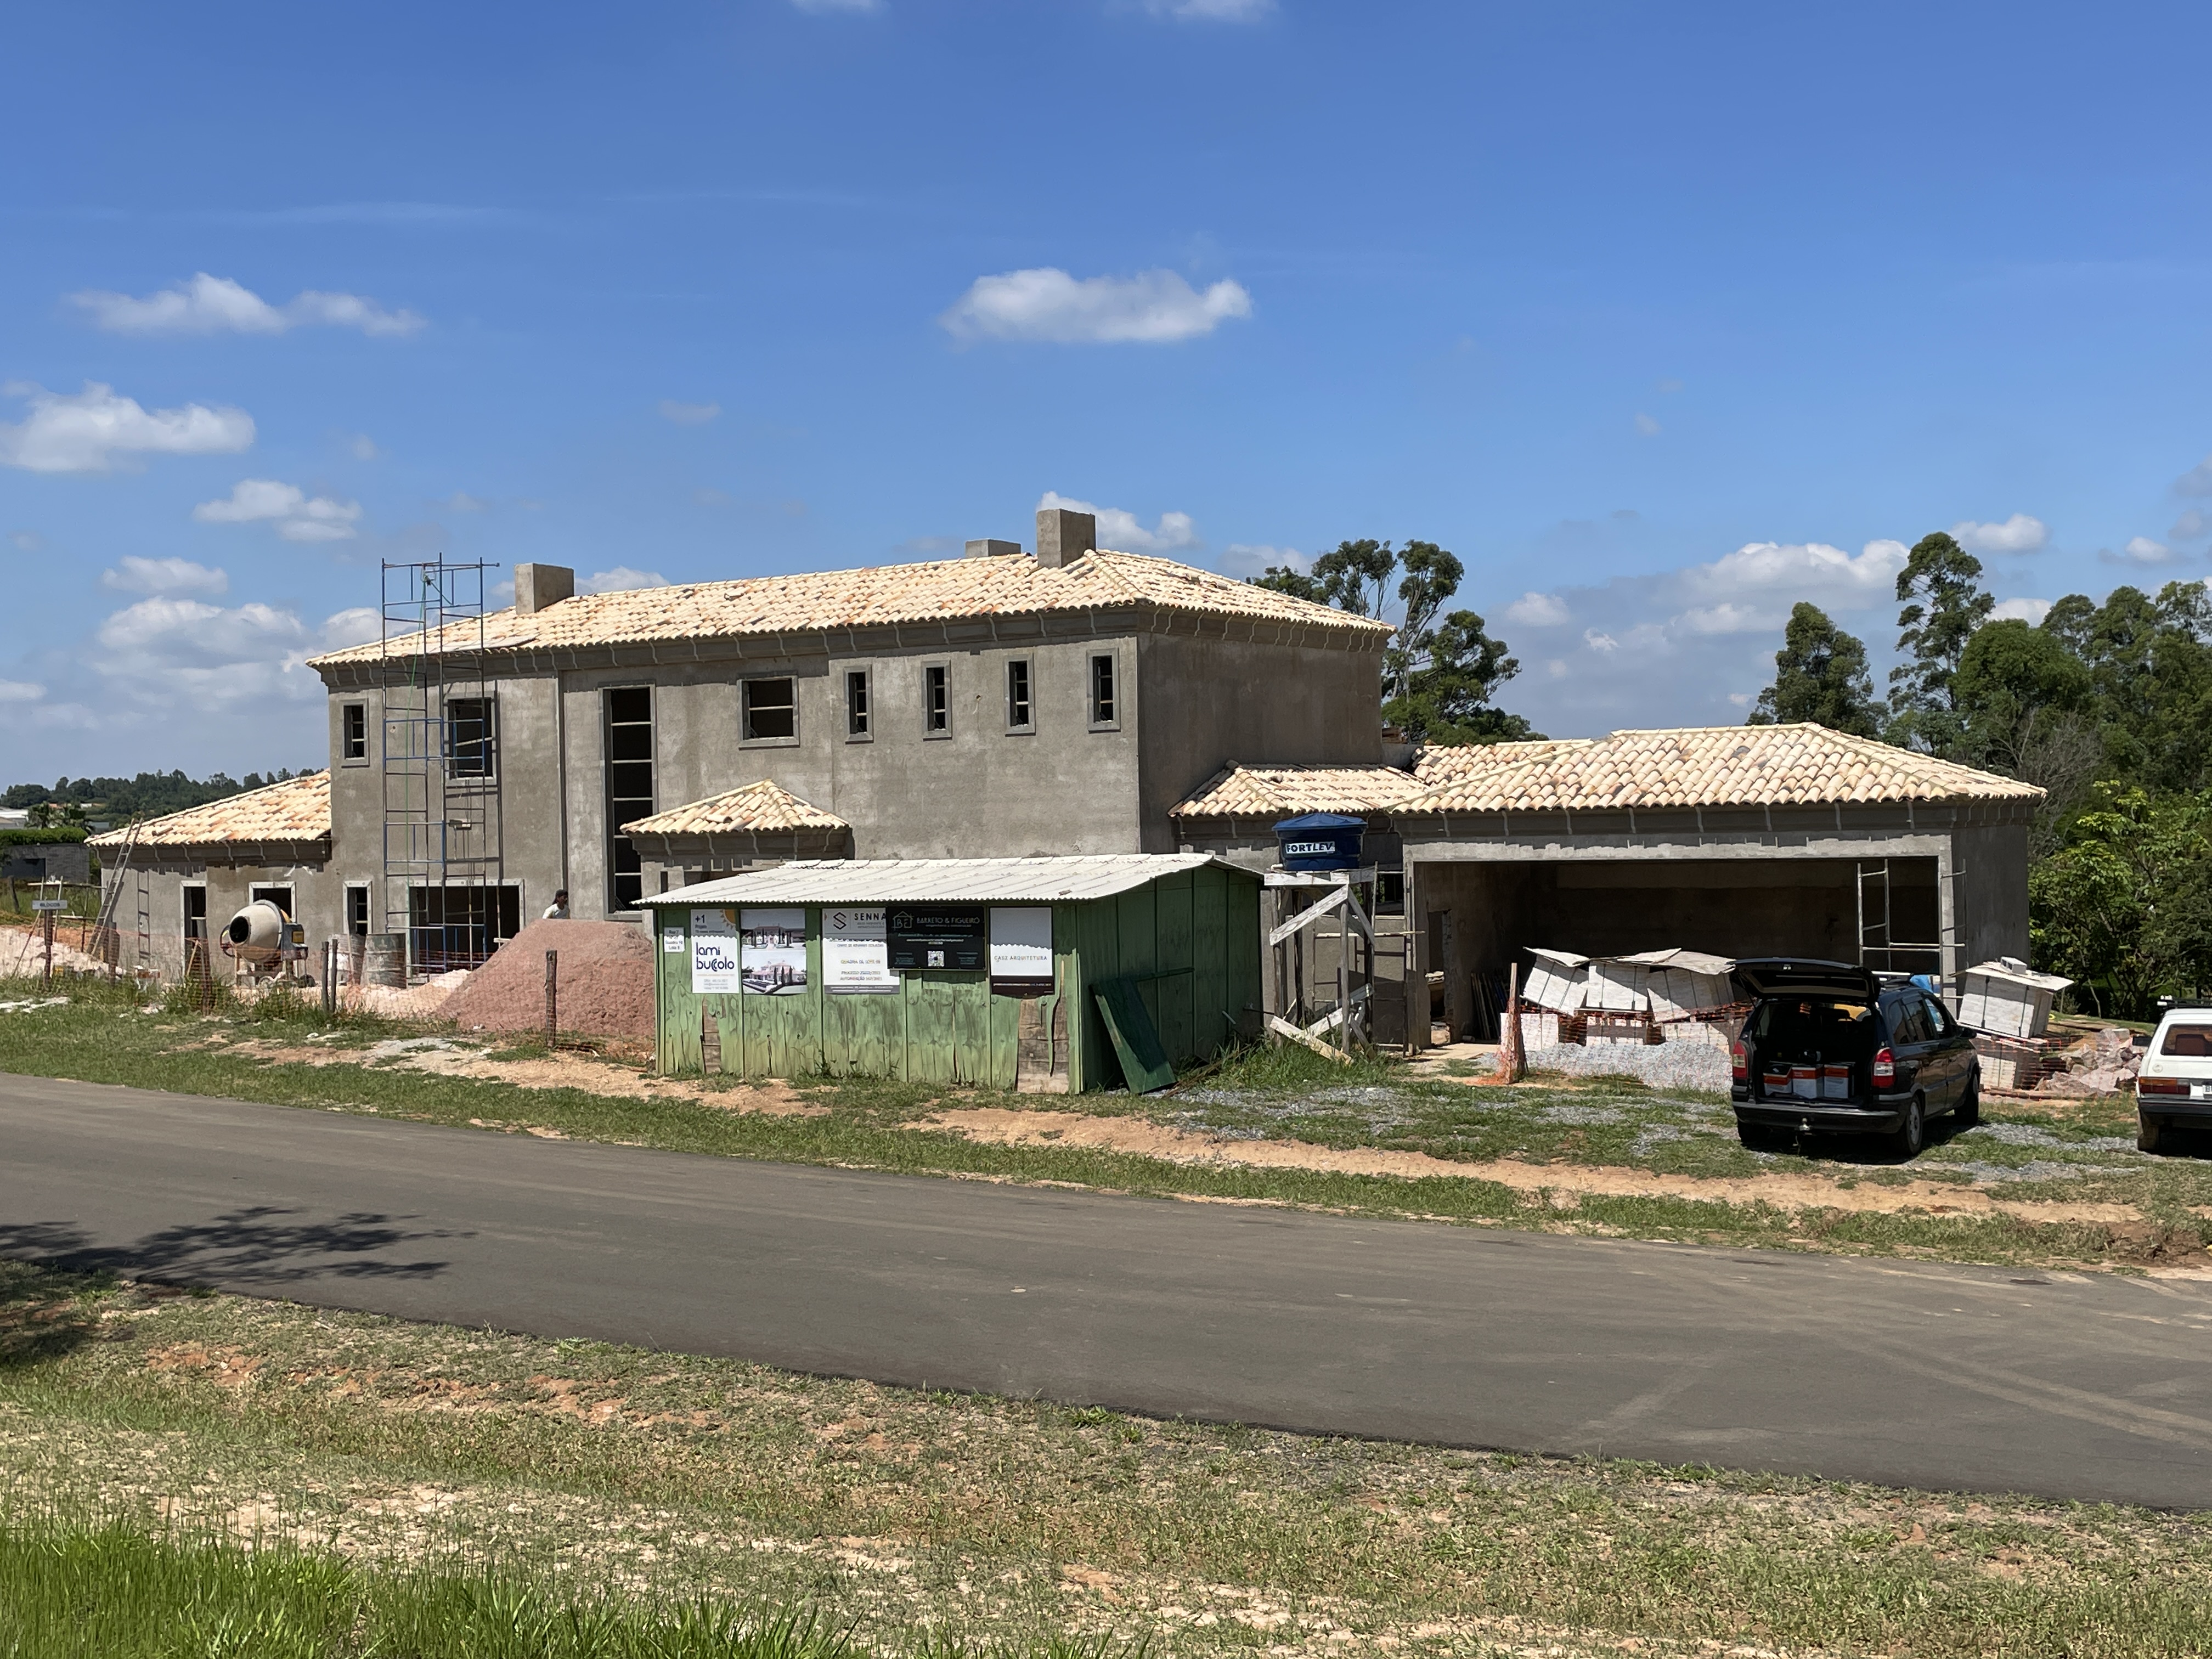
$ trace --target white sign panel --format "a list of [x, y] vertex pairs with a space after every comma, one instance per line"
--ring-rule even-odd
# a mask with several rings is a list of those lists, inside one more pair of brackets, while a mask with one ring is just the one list
[[740, 957], [736, 911], [726, 908], [694, 908], [690, 912], [692, 989], [698, 994], [737, 993], [742, 989]]
[[832, 993], [890, 993], [900, 989], [900, 977], [889, 969], [884, 914], [882, 909], [824, 907], [822, 913], [823, 973], [825, 989]]
[[748, 908], [741, 912], [743, 991], [749, 995], [799, 995], [807, 990], [807, 959], [805, 910], [799, 908]]
[[662, 936], [664, 953], [682, 956], [685, 947], [684, 934], [680, 927], [668, 927], [664, 928]]
[[1052, 941], [1053, 913], [1049, 907], [992, 908], [989, 918], [989, 970], [994, 988], [1013, 992], [1040, 989], [1048, 992], [1054, 980]]

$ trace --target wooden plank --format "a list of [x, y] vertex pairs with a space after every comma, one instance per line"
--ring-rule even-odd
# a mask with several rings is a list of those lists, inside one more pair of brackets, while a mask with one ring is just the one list
[[1184, 872], [1155, 882], [1156, 965], [1151, 971], [1157, 1026], [1164, 1050], [1174, 1063], [1186, 1066], [1197, 1057], [1193, 1005], [1194, 981], [1194, 872]]
[[1171, 1085], [1176, 1077], [1138, 987], [1127, 978], [1116, 978], [1102, 983], [1093, 994], [1127, 1084], [1132, 1093], [1148, 1093]]
[[1228, 873], [1215, 866], [1194, 872], [1191, 955], [1194, 969], [1191, 989], [1192, 1048], [1194, 1058], [1210, 1057], [1235, 1035], [1231, 1021], [1237, 1006], [1229, 997]]
[[1338, 889], [1319, 902], [1298, 913], [1273, 929], [1270, 936], [1270, 945], [1279, 945], [1328, 915], [1349, 898], [1351, 889], [1347, 886]]
[[987, 1085], [991, 1076], [991, 997], [987, 974], [954, 977], [949, 984], [953, 1027], [951, 1068], [954, 1080], [963, 1084]]
[[1075, 1040], [1083, 1064], [1081, 1089], [1111, 1088], [1121, 1081], [1119, 1066], [1093, 993], [1098, 985], [1119, 974], [1120, 954], [1117, 907], [1109, 900], [1087, 902], [1076, 905], [1078, 945], [1080, 959], [1080, 1004], [1073, 1017], [1081, 1031]]
[[1268, 1029], [1279, 1036], [1300, 1044], [1323, 1056], [1344, 1064], [1351, 1063], [1350, 1057], [1278, 1016], [1269, 1015], [1267, 1022]]

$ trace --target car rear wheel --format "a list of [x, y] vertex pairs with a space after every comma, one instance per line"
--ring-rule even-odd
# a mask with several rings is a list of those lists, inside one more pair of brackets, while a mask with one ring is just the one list
[[1954, 1113], [1955, 1121], [1962, 1127], [1973, 1127], [1980, 1122], [1979, 1070], [1977, 1065], [1970, 1073], [1966, 1090]]
[[2137, 1148], [2143, 1152], [2153, 1153], [2159, 1152], [2165, 1126], [2161, 1120], [2138, 1112]]
[[1925, 1139], [1925, 1115], [1924, 1103], [1920, 1096], [1915, 1095], [1907, 1105], [1902, 1122], [1891, 1137], [1892, 1148], [1901, 1157], [1907, 1159], [1916, 1158], [1923, 1148]]

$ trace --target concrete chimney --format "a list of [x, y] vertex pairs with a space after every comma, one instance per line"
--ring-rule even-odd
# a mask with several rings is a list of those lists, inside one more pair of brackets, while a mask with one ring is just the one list
[[575, 594], [575, 580], [574, 568], [538, 563], [518, 563], [514, 568], [515, 590], [515, 610], [518, 615], [532, 615]]
[[1036, 556], [1039, 565], [1048, 568], [1060, 568], [1097, 549], [1096, 515], [1056, 507], [1041, 508], [1036, 514]]
[[987, 538], [968, 540], [965, 544], [965, 556], [972, 558], [980, 557], [996, 557], [1017, 556], [1022, 551], [1019, 544], [1006, 540]]

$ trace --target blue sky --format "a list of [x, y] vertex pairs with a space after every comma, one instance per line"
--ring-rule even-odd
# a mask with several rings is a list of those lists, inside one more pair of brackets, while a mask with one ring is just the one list
[[1500, 700], [1554, 734], [1742, 718], [1796, 599], [1820, 601], [1887, 657], [1901, 544], [1964, 525], [2015, 613], [2065, 592], [2206, 576], [2212, 441], [2201, 8], [1328, 5], [1315, 0], [1066, 0], [1060, 4], [743, 0], [722, 6], [16, 9], [6, 71], [17, 163], [0, 176], [1, 781], [161, 767], [257, 769], [321, 759], [320, 687], [299, 659], [356, 630], [384, 556], [552, 561], [607, 584], [700, 580], [927, 556], [969, 536], [1022, 539], [1046, 491], [1105, 508], [1109, 540], [1241, 573], [1359, 535], [1441, 541], [1468, 566], [1463, 593], [1525, 665]]

